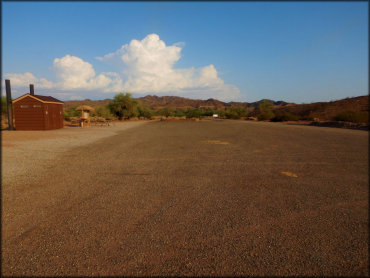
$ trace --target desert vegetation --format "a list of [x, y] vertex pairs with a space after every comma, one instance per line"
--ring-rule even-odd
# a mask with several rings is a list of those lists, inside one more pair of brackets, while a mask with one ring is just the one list
[[340, 121], [358, 123], [368, 123], [369, 121], [369, 112], [367, 111], [345, 111], [338, 113], [333, 119], [336, 121]]
[[[281, 101], [275, 102], [271, 100], [264, 99], [255, 103], [239, 103], [235, 102], [227, 104], [213, 99], [203, 101], [199, 100], [194, 100], [177, 97], [163, 97], [149, 96], [141, 98], [133, 98], [131, 94], [126, 92], [117, 94], [112, 100], [105, 100], [105, 102], [98, 105], [90, 104], [94, 101], [87, 100], [89, 105], [94, 106], [95, 110], [91, 112], [91, 116], [109, 119], [128, 120], [134, 118], [141, 119], [164, 118], [200, 119], [217, 114], [220, 119], [252, 119], [262, 121], [282, 122], [289, 121], [336, 121], [356, 123], [369, 123], [368, 104], [365, 97], [349, 98], [338, 101], [313, 103], [309, 104], [291, 104]], [[75, 108], [82, 103], [77, 103], [64, 109], [64, 117], [67, 121], [72, 117], [78, 117], [81, 113]]]
[[[368, 96], [349, 98], [337, 101], [306, 104], [289, 104], [281, 101], [275, 102], [271, 100], [265, 99], [255, 103], [225, 103], [211, 99], [203, 101], [199, 100], [193, 100], [177, 97], [155, 97], [149, 96], [142, 98], [135, 98], [128, 92], [124, 92], [115, 95], [113, 99], [107, 99], [103, 101], [94, 101], [90, 100], [65, 102], [65, 106], [63, 110], [63, 115], [66, 122], [81, 117], [81, 111], [75, 109], [80, 105], [85, 104], [91, 105], [95, 109], [90, 112], [91, 118], [110, 120], [149, 119], [156, 118], [200, 119], [210, 117], [216, 113], [220, 119], [252, 119], [260, 121], [285, 122], [286, 121], [327, 121], [344, 122], [360, 124], [369, 124], [368, 100]], [[7, 123], [7, 109], [6, 96], [1, 96], [1, 107], [2, 121], [3, 125]]]
[[1, 99], [1, 113], [2, 115], [7, 113], [7, 108], [6, 97], [2, 96]]
[[[2, 128], [3, 128], [7, 127], [8, 123], [8, 117], [7, 113], [8, 113], [7, 101], [5, 96], [2, 96], [1, 99], [1, 122]], [[14, 110], [13, 111], [14, 113]]]

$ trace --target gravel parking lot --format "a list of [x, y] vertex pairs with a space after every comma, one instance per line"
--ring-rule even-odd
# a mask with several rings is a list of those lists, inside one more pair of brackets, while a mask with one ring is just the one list
[[127, 122], [112, 127], [70, 128], [52, 131], [7, 131], [2, 133], [2, 276], [65, 276], [125, 275], [196, 276], [276, 275], [369, 276], [368, 239], [368, 131], [227, 120], [210, 120], [195, 122]]
[[2, 162], [2, 177], [13, 179], [21, 175], [27, 176], [34, 174], [41, 173], [47, 165], [49, 165], [61, 154], [68, 152], [71, 148], [85, 145], [115, 135], [120, 131], [126, 130], [139, 125], [145, 124], [147, 121], [130, 121], [126, 122], [114, 122], [109, 126], [92, 126], [81, 128], [77, 126], [74, 127], [66, 126], [62, 129], [42, 131], [12, 131], [6, 130], [2, 131]]

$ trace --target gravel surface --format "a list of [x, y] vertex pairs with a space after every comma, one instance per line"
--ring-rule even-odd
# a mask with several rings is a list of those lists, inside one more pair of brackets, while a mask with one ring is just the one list
[[120, 131], [132, 128], [146, 123], [146, 121], [129, 121], [125, 122], [115, 122], [108, 126], [90, 126], [82, 128], [78, 127], [71, 127], [67, 126], [62, 129], [42, 131], [12, 131], [6, 130], [2, 131], [2, 179], [13, 179], [20, 175], [27, 176], [34, 174], [36, 175], [52, 163], [59, 156], [67, 152], [72, 148], [77, 146], [81, 146], [115, 135]]
[[[368, 239], [368, 132], [364, 131], [239, 121], [214, 120], [194, 122], [154, 122], [121, 131], [86, 145], [75, 146], [58, 155], [36, 174], [22, 176], [23, 168], [19, 167], [20, 175], [3, 183], [2, 240], [2, 275], [66, 276], [127, 275], [193, 276], [284, 275], [307, 276], [369, 276]], [[28, 144], [22, 151], [28, 154], [33, 151]], [[17, 148], [18, 144], [2, 148]]]

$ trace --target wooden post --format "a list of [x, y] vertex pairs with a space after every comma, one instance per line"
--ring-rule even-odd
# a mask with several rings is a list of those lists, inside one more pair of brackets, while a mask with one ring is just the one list
[[10, 80], [5, 80], [6, 87], [7, 103], [8, 121], [9, 126], [9, 130], [14, 130], [13, 121], [13, 111], [12, 106], [11, 91]]
[[28, 85], [30, 86], [30, 95], [34, 95], [34, 85], [32, 84]]

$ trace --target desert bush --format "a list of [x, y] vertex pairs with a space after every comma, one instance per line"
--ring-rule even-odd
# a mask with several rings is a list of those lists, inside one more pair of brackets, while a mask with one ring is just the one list
[[273, 111], [272, 110], [273, 102], [269, 100], [265, 100], [264, 98], [259, 104], [256, 112], [258, 120], [268, 120], [272, 119], [275, 115]]
[[185, 116], [185, 114], [183, 110], [177, 109], [175, 110], [173, 110], [173, 116], [176, 117], [181, 117]]
[[266, 110], [266, 111], [261, 112], [258, 114], [257, 115], [257, 119], [260, 121], [266, 120], [270, 120], [275, 116], [274, 112], [270, 110]]
[[141, 118], [151, 119], [153, 115], [153, 111], [145, 104], [142, 102], [138, 101], [137, 112], [138, 110], [138, 117]]
[[311, 113], [308, 114], [303, 115], [299, 116], [298, 115], [299, 120], [310, 121], [315, 121], [313, 120], [320, 118]]
[[367, 111], [357, 111], [359, 112], [351, 111], [343, 111], [345, 112], [338, 113], [334, 118], [335, 121], [341, 121], [357, 123], [368, 123], [369, 121], [369, 112]]
[[200, 118], [201, 116], [201, 112], [200, 110], [196, 108], [197, 109], [187, 109], [185, 112], [186, 119], [187, 118]]
[[167, 119], [168, 117], [173, 115], [173, 111], [172, 109], [168, 107], [164, 107], [164, 108], [157, 110], [157, 115], [161, 116], [165, 116]]
[[202, 109], [201, 111], [201, 115], [204, 116], [212, 116], [214, 114], [214, 110], [210, 108], [205, 108], [207, 109]]
[[240, 119], [240, 117], [236, 111], [229, 109], [225, 111], [225, 117], [229, 119]]
[[107, 106], [99, 106], [95, 107], [95, 110], [91, 111], [90, 114], [91, 117], [97, 117], [101, 118], [110, 119], [114, 117], [110, 110]]
[[224, 118], [226, 113], [225, 110], [218, 110], [214, 111], [214, 114], [217, 114], [219, 118]]
[[74, 106], [67, 109], [63, 109], [63, 118], [68, 121], [70, 121], [72, 117], [77, 117], [81, 116], [81, 111], [75, 109], [79, 106], [78, 105], [74, 105]]
[[242, 117], [246, 117], [248, 114], [248, 110], [242, 107], [230, 107], [232, 108], [227, 108], [225, 112], [225, 117], [229, 119], [240, 119]]
[[271, 121], [275, 122], [288, 121], [296, 121], [300, 118], [296, 115], [292, 115], [294, 114], [284, 111], [275, 111], [275, 115], [272, 119], [271, 117]]

